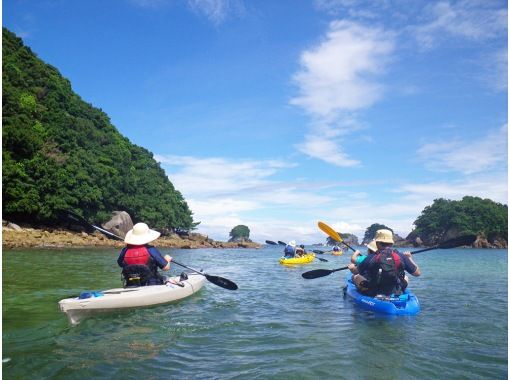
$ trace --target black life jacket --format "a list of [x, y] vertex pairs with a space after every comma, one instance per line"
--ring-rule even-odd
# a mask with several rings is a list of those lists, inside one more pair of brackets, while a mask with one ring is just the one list
[[375, 293], [388, 295], [394, 293], [400, 293], [402, 289], [401, 282], [404, 276], [404, 265], [397, 251], [391, 248], [386, 248], [377, 252], [370, 265], [370, 287]]

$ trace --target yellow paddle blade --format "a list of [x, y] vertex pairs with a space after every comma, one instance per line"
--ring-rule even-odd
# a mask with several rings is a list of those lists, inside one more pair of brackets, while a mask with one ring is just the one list
[[329, 236], [336, 241], [341, 242], [343, 242], [343, 240], [339, 234], [329, 226], [323, 222], [319, 221], [318, 223], [318, 227]]

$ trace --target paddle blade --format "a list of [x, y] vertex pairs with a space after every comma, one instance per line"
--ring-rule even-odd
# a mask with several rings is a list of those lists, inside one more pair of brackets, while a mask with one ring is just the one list
[[320, 277], [324, 277], [334, 272], [332, 270], [324, 269], [315, 269], [317, 270], [313, 270], [303, 273], [302, 276], [303, 278], [308, 279], [314, 279]]
[[328, 260], [326, 259], [321, 258], [317, 257], [315, 258], [323, 262], [328, 262]]
[[332, 228], [326, 224], [320, 221], [318, 223], [318, 227], [324, 232], [328, 235], [334, 240], [339, 242], [343, 242], [343, 240], [337, 232]]
[[443, 249], [453, 248], [461, 246], [468, 246], [472, 245], [475, 241], [477, 236], [473, 235], [464, 235], [466, 236], [462, 236], [452, 239], [448, 240], [438, 245], [438, 248]]
[[319, 254], [324, 254], [324, 251], [320, 250], [313, 250], [314, 253]]
[[237, 290], [238, 288], [237, 284], [236, 284], [230, 280], [227, 279], [222, 277], [204, 274], [204, 275], [208, 281], [216, 285], [229, 290]]
[[272, 245], [278, 245], [276, 242], [268, 240], [264, 241], [267, 243], [265, 244]]
[[281, 245], [285, 245], [285, 246], [288, 244], [282, 241], [278, 241], [278, 244]]

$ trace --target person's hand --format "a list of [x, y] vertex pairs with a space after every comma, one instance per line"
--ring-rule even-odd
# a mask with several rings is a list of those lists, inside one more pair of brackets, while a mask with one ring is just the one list
[[351, 263], [349, 264], [348, 265], [348, 269], [352, 271], [352, 270], [356, 268], [356, 265]]
[[362, 253], [358, 250], [355, 250], [353, 254], [353, 255], [358, 256], [362, 255], [360, 254]]
[[409, 258], [413, 257], [412, 256], [412, 253], [409, 251], [405, 251], [403, 254], [403, 255], [408, 257]]
[[172, 257], [168, 255], [165, 255], [164, 257], [166, 261], [170, 263], [172, 261]]

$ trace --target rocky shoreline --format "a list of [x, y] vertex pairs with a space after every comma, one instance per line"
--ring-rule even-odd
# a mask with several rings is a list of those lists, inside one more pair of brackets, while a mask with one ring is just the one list
[[[114, 247], [118, 248], [123, 247], [125, 243], [113, 240], [108, 238], [97, 231], [91, 234], [60, 229], [47, 229], [27, 228], [2, 226], [2, 246], [4, 249], [23, 248], [60, 248], [103, 247]], [[208, 248], [260, 248], [261, 244], [250, 242], [224, 242], [211, 240], [207, 236], [196, 233], [192, 233], [186, 238], [182, 238], [175, 234], [170, 237], [163, 236], [157, 239], [154, 243], [155, 247], [185, 249]]]

